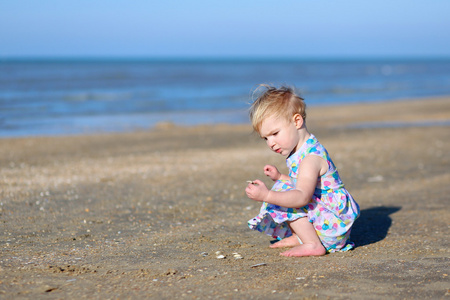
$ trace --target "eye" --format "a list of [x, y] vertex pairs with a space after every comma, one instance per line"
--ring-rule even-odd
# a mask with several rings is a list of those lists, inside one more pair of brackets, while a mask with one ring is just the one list
[[276, 132], [272, 134], [274, 135], [275, 136], [280, 132]]

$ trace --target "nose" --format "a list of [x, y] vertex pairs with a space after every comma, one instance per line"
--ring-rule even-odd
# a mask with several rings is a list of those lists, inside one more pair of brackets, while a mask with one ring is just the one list
[[268, 143], [266, 144], [270, 147], [269, 148], [273, 149], [273, 148], [275, 145], [275, 143], [273, 139], [269, 138], [268, 137], [266, 141]]

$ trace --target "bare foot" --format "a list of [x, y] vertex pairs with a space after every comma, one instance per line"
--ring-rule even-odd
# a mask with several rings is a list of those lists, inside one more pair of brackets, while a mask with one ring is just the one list
[[270, 248], [275, 248], [288, 247], [292, 247], [300, 245], [300, 243], [296, 235], [292, 235], [292, 236], [283, 239], [271, 245], [270, 244]]
[[292, 257], [311, 256], [321, 256], [326, 254], [326, 249], [320, 244], [302, 244], [282, 253], [280, 253], [280, 255], [288, 257]]

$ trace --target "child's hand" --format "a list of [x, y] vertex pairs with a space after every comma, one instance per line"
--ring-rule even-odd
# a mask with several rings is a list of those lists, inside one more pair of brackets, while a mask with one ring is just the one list
[[248, 197], [253, 200], [262, 202], [267, 196], [269, 192], [269, 191], [263, 182], [259, 180], [255, 180], [248, 184], [248, 185], [246, 189], [245, 190]]
[[269, 177], [274, 181], [280, 179], [281, 175], [281, 174], [279, 171], [275, 166], [271, 165], [266, 165], [264, 168], [264, 174]]

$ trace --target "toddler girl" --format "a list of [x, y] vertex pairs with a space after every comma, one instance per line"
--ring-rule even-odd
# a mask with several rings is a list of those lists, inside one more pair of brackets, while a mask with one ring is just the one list
[[264, 174], [271, 178], [275, 183], [270, 191], [261, 180], [250, 181], [245, 191], [248, 197], [253, 200], [263, 202], [259, 215], [248, 222], [250, 228], [263, 232], [279, 240], [271, 246], [272, 248], [287, 247], [294, 247], [280, 254], [286, 256], [314, 256], [323, 255], [328, 252], [345, 251], [353, 248], [354, 244], [348, 240], [353, 223], [359, 215], [359, 206], [345, 188], [333, 163], [326, 149], [321, 145], [313, 134], [309, 133], [305, 123], [306, 114], [304, 100], [295, 94], [291, 88], [285, 87], [277, 88], [263, 85], [265, 91], [255, 100], [250, 109], [250, 118], [254, 129], [273, 151], [287, 157], [287, 165], [289, 169], [289, 175], [281, 174], [275, 166], [269, 165], [264, 166]]

